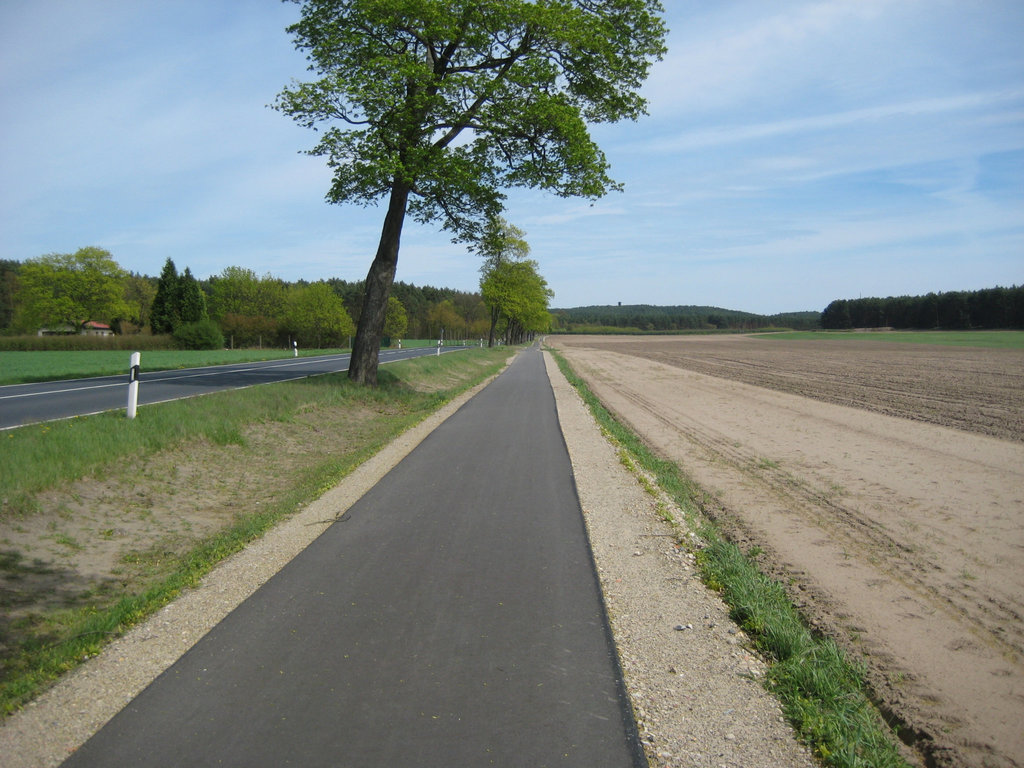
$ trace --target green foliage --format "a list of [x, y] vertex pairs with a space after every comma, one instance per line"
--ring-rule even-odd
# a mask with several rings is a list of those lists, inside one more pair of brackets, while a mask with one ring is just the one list
[[658, 333], [700, 330], [760, 330], [778, 327], [800, 329], [819, 328], [819, 314], [815, 312], [794, 312], [768, 316], [707, 306], [680, 306], [622, 305], [616, 306], [593, 306], [554, 310], [555, 329], [571, 333], [609, 332], [644, 333]]
[[52, 352], [57, 355], [82, 354], [88, 351], [101, 350], [143, 351], [152, 350], [177, 349], [171, 335], [117, 335], [111, 336], [73, 335], [40, 336], [33, 334], [14, 336], [0, 336], [0, 353], [3, 364], [0, 368], [0, 380], [10, 384], [9, 374], [18, 367], [10, 362], [10, 355], [23, 355], [30, 354], [43, 359], [45, 352]]
[[173, 338], [184, 350], [207, 350], [220, 349], [224, 347], [224, 337], [218, 325], [208, 317], [198, 321], [179, 324], [173, 333]]
[[525, 238], [526, 233], [521, 229], [511, 224], [502, 217], [494, 217], [488, 221], [484, 229], [482, 237], [474, 245], [474, 249], [484, 260], [480, 268], [481, 275], [486, 276], [504, 262], [509, 261], [523, 261], [527, 259], [530, 253], [530, 247]]
[[211, 316], [219, 320], [230, 314], [243, 317], [279, 318], [283, 316], [286, 302], [286, 287], [283, 281], [268, 274], [260, 277], [251, 269], [235, 266], [231, 266], [224, 269], [220, 275], [211, 278], [210, 285], [209, 311]]
[[452, 3], [447, 0], [399, 0], [355, 3], [332, 0], [304, 0], [300, 21], [289, 28], [298, 48], [307, 53], [317, 80], [294, 84], [281, 92], [274, 107], [306, 127], [327, 124], [311, 154], [326, 157], [335, 175], [327, 198], [332, 202], [374, 203], [399, 184], [416, 190], [408, 209], [420, 221], [441, 221], [460, 238], [479, 233], [481, 218], [498, 214], [504, 186], [540, 187], [564, 196], [598, 197], [616, 186], [608, 176], [606, 158], [589, 136], [587, 124], [639, 118], [646, 104], [638, 92], [652, 62], [663, 55], [665, 30], [658, 0], [540, 3], [516, 0]]
[[344, 306], [343, 302], [327, 283], [320, 282], [311, 284], [294, 286], [289, 291], [287, 296], [285, 325], [300, 345], [317, 347], [346, 345], [349, 336], [354, 333], [355, 327]]
[[[179, 276], [173, 261], [168, 258], [157, 282], [156, 290], [149, 313], [151, 331], [156, 334], [176, 333], [182, 325], [192, 326], [208, 319], [206, 296], [188, 267]], [[209, 332], [193, 327], [183, 330], [183, 338], [188, 337], [191, 343], [202, 343], [196, 335]], [[186, 347], [190, 348], [211, 348], [209, 347]]]
[[206, 297], [196, 280], [187, 266], [179, 281], [179, 302], [180, 320], [184, 323], [193, 323], [206, 319], [208, 315]]
[[150, 327], [153, 334], [167, 334], [172, 333], [181, 320], [180, 311], [180, 282], [176, 267], [172, 259], [168, 257], [158, 279], [156, 290], [150, 310]]
[[79, 248], [74, 254], [52, 254], [25, 261], [18, 271], [17, 278], [19, 306], [15, 322], [22, 330], [34, 330], [40, 326], [53, 327], [69, 326], [76, 331], [84, 323], [91, 320], [107, 323], [128, 316], [128, 309], [124, 299], [124, 281], [126, 274], [107, 251], [96, 247]]
[[5, 331], [13, 325], [15, 314], [16, 300], [18, 289], [18, 274], [21, 264], [15, 260], [0, 259], [0, 332]]
[[564, 196], [598, 197], [620, 187], [609, 177], [606, 157], [590, 136], [587, 124], [639, 118], [646, 104], [638, 91], [653, 61], [663, 56], [665, 31], [658, 0], [582, 0], [538, 3], [527, 0], [484, 0], [452, 3], [448, 0], [370, 0], [363, 2], [300, 0], [301, 20], [288, 29], [318, 80], [294, 84], [279, 94], [274, 107], [304, 126], [320, 130], [320, 140], [309, 154], [325, 157], [334, 177], [326, 198], [333, 203], [373, 204], [388, 199], [378, 250], [369, 270], [349, 375], [359, 383], [376, 384], [377, 348], [386, 319], [387, 300], [396, 273], [401, 232], [407, 212], [420, 222], [439, 222], [459, 241], [479, 240], [485, 223], [500, 214], [506, 186], [540, 188]]
[[504, 319], [506, 324], [505, 335], [508, 343], [518, 343], [530, 334], [547, 330], [551, 321], [548, 306], [553, 294], [543, 277], [539, 276], [537, 263], [533, 260], [511, 261], [506, 260], [500, 262], [481, 278], [481, 294], [486, 305], [492, 310], [493, 316]]
[[121, 326], [121, 332], [126, 333], [129, 323], [134, 326], [133, 330], [140, 330], [150, 325], [150, 314], [156, 295], [158, 281], [143, 275], [132, 273], [127, 276], [125, 282], [125, 298], [128, 309], [128, 314]]
[[408, 328], [408, 316], [405, 308], [401, 301], [395, 296], [390, 296], [388, 300], [388, 304], [384, 328], [384, 335], [391, 338], [400, 338], [404, 336]]
[[907, 329], [962, 329], [981, 328], [1024, 329], [1024, 285], [977, 290], [922, 295], [879, 298], [837, 299], [827, 306], [821, 316], [821, 327], [828, 329], [838, 329], [889, 327]]

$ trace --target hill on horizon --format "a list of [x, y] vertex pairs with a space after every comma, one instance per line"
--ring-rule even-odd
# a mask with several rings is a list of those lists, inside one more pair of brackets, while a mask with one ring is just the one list
[[753, 330], [771, 327], [786, 327], [802, 330], [821, 327], [821, 313], [813, 311], [794, 312], [765, 315], [710, 306], [684, 305], [666, 306], [638, 304], [634, 305], [598, 305], [570, 308], [553, 308], [551, 312], [555, 319], [555, 329], [568, 331], [601, 328], [619, 329], [623, 331], [656, 332], [706, 329]]

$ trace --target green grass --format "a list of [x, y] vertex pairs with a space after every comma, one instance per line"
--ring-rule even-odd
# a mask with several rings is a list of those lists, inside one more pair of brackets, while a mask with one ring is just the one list
[[814, 331], [812, 332], [789, 332], [760, 336], [763, 340], [867, 340], [888, 343], [903, 343], [990, 348], [1024, 349], [1024, 331], [888, 331], [868, 332], [846, 331]]
[[[0, 351], [0, 385], [123, 374], [127, 377], [131, 352], [124, 350], [66, 350], [62, 351]], [[293, 357], [293, 351], [281, 349], [240, 349], [234, 350], [190, 351], [178, 350], [150, 350], [141, 352], [141, 367], [143, 372], [260, 361]], [[436, 346], [436, 340], [403, 340], [403, 349]], [[342, 349], [300, 350], [299, 357], [348, 352]]]
[[[73, 606], [25, 619], [34, 626], [18, 628], [29, 637], [5, 657], [0, 682], [0, 714], [10, 714], [55, 679], [194, 584], [222, 560], [340, 482], [352, 470], [408, 428], [421, 421], [459, 393], [499, 371], [513, 349], [505, 348], [426, 357], [392, 364], [380, 370], [377, 389], [353, 385], [342, 373], [145, 407], [131, 423], [122, 416], [106, 414], [10, 430], [0, 436], [0, 516], [9, 519], [34, 514], [35, 494], [113, 465], [174, 448], [192, 440], [206, 439], [226, 445], [240, 441], [244, 426], [253, 423], [288, 420], [305, 408], [358, 409], [373, 416], [360, 441], [340, 456], [305, 467], [271, 503], [239, 517], [233, 524], [210, 536], [183, 555], [166, 554], [170, 562], [155, 580], [121, 595], [100, 595]], [[16, 554], [4, 553], [4, 568], [26, 570]]]
[[[780, 585], [762, 574], [754, 562], [735, 545], [725, 540], [714, 525], [700, 513], [705, 499], [703, 492], [688, 479], [677, 465], [653, 454], [636, 435], [615, 419], [557, 351], [555, 357], [561, 370], [587, 404], [601, 428], [635, 464], [653, 476], [659, 486], [681, 509], [691, 530], [696, 530], [704, 544], [696, 556], [704, 583], [721, 593], [733, 619], [741, 626], [769, 662], [768, 685], [779, 699], [798, 735], [826, 765], [845, 768], [906, 768], [893, 735], [872, 703], [859, 666], [847, 660], [835, 643], [810, 631]], [[670, 523], [672, 516], [661, 515]]]
[[[123, 374], [127, 377], [131, 352], [119, 350], [85, 351], [0, 351], [0, 385]], [[264, 349], [192, 351], [156, 350], [141, 352], [141, 367], [143, 372], [278, 359], [294, 356], [292, 351]], [[302, 356], [342, 351], [338, 350], [299, 350]]]

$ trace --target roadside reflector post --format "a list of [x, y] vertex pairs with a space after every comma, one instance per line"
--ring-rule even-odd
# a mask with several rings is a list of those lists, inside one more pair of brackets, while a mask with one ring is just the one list
[[297, 341], [293, 341], [294, 358], [298, 356], [297, 345]]
[[130, 362], [129, 381], [127, 408], [127, 419], [134, 419], [136, 415], [138, 395], [140, 363], [141, 355], [138, 351], [131, 354]]

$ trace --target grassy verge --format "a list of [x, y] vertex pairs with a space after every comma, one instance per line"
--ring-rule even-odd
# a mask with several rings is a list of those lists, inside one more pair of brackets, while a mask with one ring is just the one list
[[[84, 350], [78, 351], [0, 351], [0, 385], [78, 378], [127, 374], [131, 352], [123, 350]], [[271, 349], [242, 349], [238, 350], [187, 351], [171, 350], [150, 350], [141, 352], [142, 372], [281, 359], [294, 356], [292, 351]], [[300, 350], [301, 356], [335, 353], [343, 350]]]
[[765, 341], [778, 340], [865, 340], [889, 343], [904, 343], [951, 346], [963, 346], [989, 348], [1024, 349], [1024, 331], [1006, 330], [1008, 331], [887, 331], [873, 332], [839, 331], [790, 332], [761, 336]]
[[[391, 364], [379, 371], [380, 387], [373, 389], [352, 385], [344, 375], [326, 376], [146, 407], [132, 423], [114, 413], [11, 430], [0, 437], [0, 525], [15, 527], [44, 512], [37, 503], [41, 492], [59, 493], [77, 478], [145, 464], [145, 458], [200, 444], [221, 448], [224, 461], [250, 461], [247, 434], [263, 425], [296, 422], [313, 415], [318, 440], [337, 440], [337, 435], [319, 432], [329, 416], [359, 423], [343, 450], [325, 459], [309, 460], [274, 489], [272, 504], [248, 505], [223, 526], [180, 551], [160, 550], [146, 568], [127, 571], [117, 589], [105, 586], [80, 595], [73, 604], [34, 612], [16, 622], [0, 621], [0, 713], [8, 715], [69, 669], [101, 650], [104, 644], [154, 612], [210, 571], [215, 565], [329, 489], [396, 436], [428, 416], [453, 397], [497, 372], [514, 349], [470, 351]], [[1, 576], [19, 578], [45, 569], [45, 564], [28, 562], [15, 552], [0, 553]]]
[[[895, 739], [871, 701], [859, 666], [850, 662], [832, 640], [815, 636], [806, 626], [781, 585], [761, 574], [752, 560], [722, 535], [700, 512], [704, 495], [682, 472], [677, 465], [654, 455], [636, 435], [616, 420], [558, 352], [553, 353], [563, 373], [580, 394], [603, 431], [618, 445], [627, 465], [631, 463], [653, 477], [660, 489], [671, 498], [686, 517], [686, 528], [697, 533], [703, 544], [696, 555], [704, 583], [719, 592], [729, 607], [732, 618], [744, 629], [769, 663], [768, 682], [798, 734], [826, 765], [842, 768], [906, 768]], [[680, 543], [689, 543], [691, 537], [680, 535]], [[669, 523], [675, 522], [669, 513], [662, 514]]]
[[[0, 385], [127, 374], [131, 351], [139, 351], [130, 349], [103, 350], [64, 350], [0, 351]], [[194, 351], [166, 349], [141, 350], [141, 367], [143, 372], [271, 360], [292, 357], [294, 353], [289, 349], [254, 349]], [[345, 353], [348, 349], [299, 349], [299, 357]], [[402, 340], [404, 349], [436, 346], [436, 340]]]

